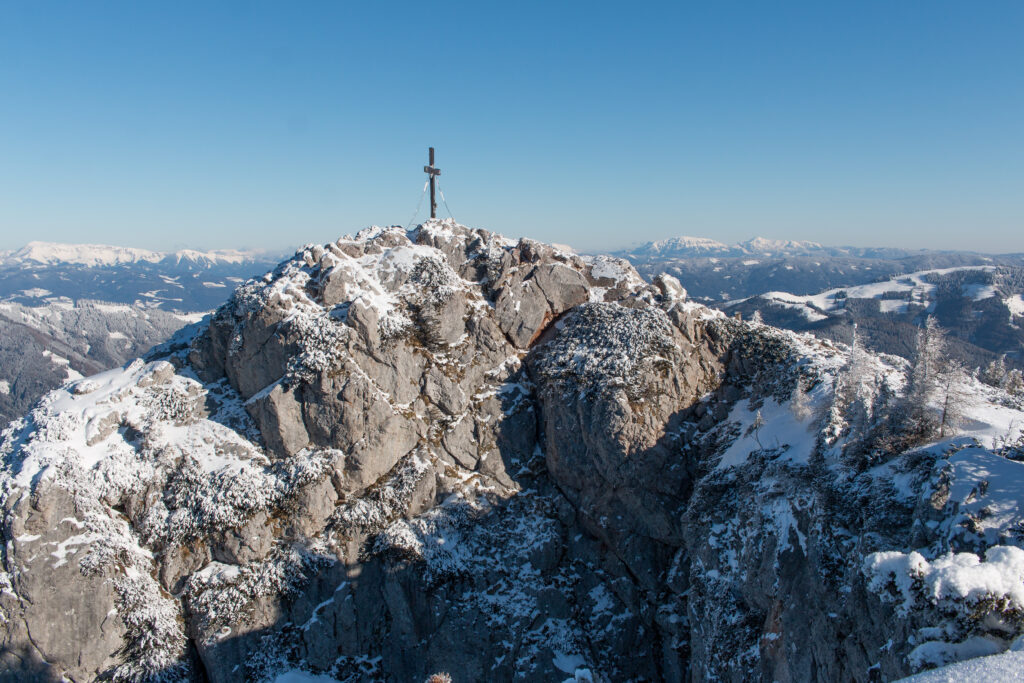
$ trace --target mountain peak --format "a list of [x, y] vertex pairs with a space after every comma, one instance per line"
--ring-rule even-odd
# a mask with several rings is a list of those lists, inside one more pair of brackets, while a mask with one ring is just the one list
[[[886, 681], [911, 673], [922, 648], [901, 635], [931, 629], [924, 652], [961, 652], [963, 642], [988, 640], [994, 653], [1024, 632], [1024, 550], [1017, 548], [1024, 466], [1004, 435], [1022, 417], [1006, 393], [963, 376], [963, 435], [944, 435], [909, 454], [868, 451], [878, 432], [842, 414], [853, 379], [894, 391], [863, 392], [857, 414], [902, 415], [905, 364], [866, 353], [855, 363], [840, 345], [732, 318], [686, 300], [679, 282], [663, 274], [648, 286], [621, 258], [577, 256], [529, 239], [513, 240], [440, 220], [409, 231], [392, 226], [301, 249], [264, 277], [249, 280], [215, 313], [150, 357], [55, 390], [0, 436], [0, 542], [5, 549], [0, 585], [8, 651], [39, 654], [8, 660], [22, 679], [35, 678], [37, 660], [68, 679], [167, 680], [294, 680], [424, 680], [431, 672], [448, 671], [454, 680], [631, 680], [746, 679], [778, 670], [795, 680], [863, 678], [870, 656], [891, 645], [874, 670]], [[789, 644], [808, 642], [834, 655], [819, 661]], [[940, 524], [920, 524], [921, 506]]]
[[758, 254], [767, 254], [779, 252], [788, 253], [818, 251], [825, 249], [823, 245], [813, 241], [779, 240], [757, 236], [737, 244], [736, 246]]
[[689, 236], [680, 236], [656, 241], [650, 243], [653, 248], [661, 250], [676, 248], [683, 248], [697, 250], [712, 251], [728, 249], [728, 245], [710, 238]]
[[708, 256], [724, 257], [759, 256], [775, 256], [800, 255], [825, 251], [827, 248], [816, 242], [788, 240], [777, 240], [761, 237], [756, 237], [730, 245], [710, 238], [687, 236], [680, 236], [649, 242], [637, 248], [621, 252], [628, 258], [688, 258]]

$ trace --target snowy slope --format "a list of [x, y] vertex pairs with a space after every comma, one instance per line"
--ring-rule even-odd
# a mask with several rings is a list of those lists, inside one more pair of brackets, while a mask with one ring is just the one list
[[[848, 298], [861, 299], [879, 299], [882, 312], [906, 312], [911, 304], [929, 305], [937, 288], [936, 283], [928, 280], [929, 276], [939, 276], [962, 271], [975, 271], [990, 272], [996, 269], [990, 266], [936, 269], [911, 273], [876, 283], [831, 289], [814, 295], [799, 296], [783, 292], [771, 291], [763, 293], [757, 298], [787, 306], [805, 307], [808, 319], [824, 319], [822, 314], [842, 310]], [[989, 285], [972, 285], [964, 286], [964, 294], [975, 301], [997, 296], [995, 289]], [[723, 308], [729, 308], [748, 299], [723, 303]]]
[[87, 374], [120, 365], [166, 339], [181, 326], [221, 304], [228, 293], [249, 278], [263, 272], [277, 263], [279, 257], [259, 252], [226, 251], [204, 252], [185, 250], [169, 254], [122, 247], [33, 242], [23, 248], [0, 257], [0, 380], [10, 384], [10, 391], [0, 395], [0, 425], [21, 414], [46, 391], [57, 387], [67, 374], [50, 368], [54, 362], [63, 362], [68, 370]]
[[57, 300], [40, 307], [0, 301], [0, 379], [8, 390], [0, 392], [0, 420], [2, 424], [26, 413], [32, 404], [48, 391], [58, 387], [66, 381], [120, 365], [143, 354], [151, 347], [166, 340], [177, 330], [202, 318], [202, 314], [183, 314], [123, 305]]

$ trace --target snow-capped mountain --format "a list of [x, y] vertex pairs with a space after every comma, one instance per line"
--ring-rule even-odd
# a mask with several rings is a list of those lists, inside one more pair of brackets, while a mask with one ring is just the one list
[[759, 237], [755, 237], [739, 243], [736, 247], [750, 254], [779, 255], [806, 254], [825, 251], [825, 247], [820, 243], [809, 241], [778, 240]]
[[264, 271], [280, 259], [280, 255], [266, 252], [225, 250], [204, 252], [191, 250], [164, 253], [125, 247], [32, 242], [24, 247], [0, 257], [0, 301], [10, 301], [32, 306], [55, 300], [94, 300], [184, 312], [209, 310], [217, 306], [228, 292], [246, 279]]
[[190, 263], [200, 267], [209, 267], [226, 264], [236, 265], [256, 262], [265, 263], [271, 256], [264, 250], [224, 250], [202, 251], [185, 249], [173, 252], [160, 252], [128, 247], [105, 245], [57, 243], [34, 241], [19, 249], [3, 253], [0, 257], [0, 266], [9, 265], [28, 267], [39, 265], [77, 265], [89, 267], [114, 266], [139, 263], [157, 263], [166, 262], [175, 264]]
[[731, 249], [728, 245], [708, 238], [681, 236], [650, 242], [629, 253], [634, 253], [662, 257], [686, 254], [690, 256], [722, 254], [728, 253]]
[[832, 250], [816, 242], [787, 240], [777, 240], [760, 237], [756, 237], [730, 245], [709, 238], [681, 236], [646, 243], [638, 247], [619, 252], [615, 254], [638, 261], [652, 259], [665, 259], [703, 257], [730, 257], [759, 256], [772, 257], [815, 254], [834, 255]]
[[646, 285], [626, 262], [609, 257], [582, 257], [526, 239], [515, 241], [443, 220], [408, 231], [388, 227], [305, 248], [267, 274], [244, 285], [214, 314], [143, 359], [51, 392], [0, 440], [1, 577], [2, 661], [13, 676], [79, 680], [415, 681], [445, 670], [456, 680], [891, 680], [918, 670], [989, 654], [1009, 662], [1024, 641], [1024, 501], [1023, 399], [943, 365], [939, 336], [921, 342], [930, 360], [916, 364], [733, 318], [691, 301], [671, 275]]

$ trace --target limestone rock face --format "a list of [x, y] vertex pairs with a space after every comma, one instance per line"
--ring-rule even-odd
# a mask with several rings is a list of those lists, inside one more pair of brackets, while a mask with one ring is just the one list
[[73, 493], [44, 483], [33, 496], [23, 495], [5, 510], [11, 542], [7, 553], [14, 564], [12, 591], [2, 594], [4, 612], [9, 614], [0, 667], [42, 676], [55, 669], [76, 680], [92, 680], [108, 670], [115, 662], [114, 655], [127, 631], [116, 609], [116, 595], [106, 575], [83, 576], [79, 568], [80, 557], [88, 547], [89, 538], [76, 508]]
[[[680, 467], [678, 427], [686, 410], [717, 385], [723, 368], [719, 357], [725, 349], [690, 344], [664, 311], [656, 307], [633, 309], [607, 303], [583, 305], [561, 320], [555, 335], [532, 354], [528, 364], [538, 386], [548, 471], [577, 508], [590, 532], [614, 546], [628, 544], [644, 556], [659, 543], [682, 544], [680, 519], [675, 515], [678, 501], [687, 497], [694, 483], [687, 467]], [[639, 557], [624, 559], [650, 590], [667, 568], [667, 558]]]
[[[513, 377], [528, 346], [559, 316], [590, 299], [590, 266], [581, 258], [529, 240], [513, 243], [491, 234], [435, 222], [408, 234], [395, 228], [365, 233], [356, 238], [305, 251], [301, 260], [284, 265], [261, 281], [241, 288], [196, 343], [191, 360], [207, 381], [225, 377], [244, 399], [270, 453], [289, 458], [305, 448], [332, 447], [347, 453], [344, 476], [346, 491], [358, 491], [376, 481], [410, 453], [438, 437], [441, 457], [471, 469], [493, 449], [503, 431], [504, 413], [483, 405], [497, 386]], [[622, 296], [648, 291], [635, 277], [620, 291]], [[533, 430], [532, 420], [517, 430]]]
[[269, 390], [251, 398], [246, 405], [247, 411], [260, 426], [262, 435], [267, 445], [271, 450], [286, 455], [293, 455], [309, 445], [310, 439], [303, 417], [303, 408], [295, 393], [280, 383], [274, 383]]
[[[950, 564], [1013, 579], [1016, 519], [1014, 492], [1024, 488], [1017, 451], [959, 437], [902, 454], [860, 450], [840, 405], [849, 352], [822, 342], [727, 318], [692, 301], [670, 275], [647, 286], [625, 262], [608, 257], [582, 257], [526, 239], [514, 241], [445, 221], [432, 221], [411, 231], [375, 228], [330, 244], [307, 247], [260, 279], [245, 283], [208, 323], [149, 358], [53, 391], [0, 438], [0, 634], [0, 680], [271, 681], [291, 670], [343, 681], [417, 681], [441, 670], [463, 680], [869, 680], [897, 678], [970, 646], [1004, 650], [1024, 627], [1017, 593], [930, 597], [913, 592], [925, 575], [884, 574], [892, 567], [940, 567], [949, 548], [965, 553]], [[904, 370], [882, 358], [861, 362], [862, 386], [896, 397]], [[1019, 413], [999, 395], [975, 413], [1009, 419]]]

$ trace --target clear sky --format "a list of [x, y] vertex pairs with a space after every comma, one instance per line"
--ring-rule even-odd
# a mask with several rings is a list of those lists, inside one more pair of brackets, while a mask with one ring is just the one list
[[1024, 250], [1024, 4], [1018, 0], [644, 3], [560, 2], [65, 2], [0, 0], [0, 248], [14, 248], [31, 239], [100, 242], [155, 248], [277, 247], [332, 239], [371, 224], [406, 224], [421, 194], [427, 146], [436, 146], [443, 188], [455, 218], [465, 224], [587, 248], [611, 248], [685, 233], [733, 242], [756, 235], [856, 245], [922, 246], [1003, 252]]

